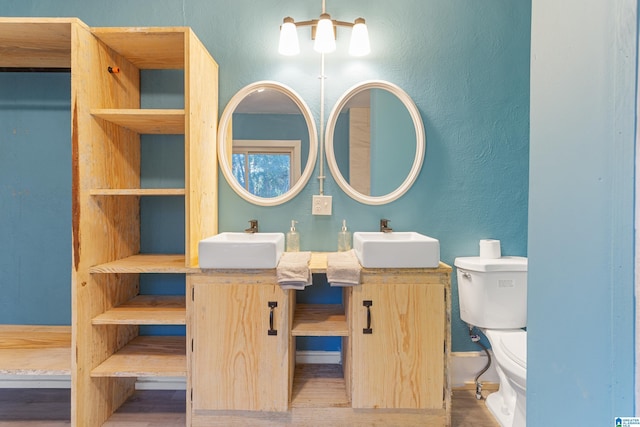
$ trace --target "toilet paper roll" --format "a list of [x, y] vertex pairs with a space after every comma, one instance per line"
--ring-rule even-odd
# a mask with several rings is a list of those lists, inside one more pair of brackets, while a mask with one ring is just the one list
[[499, 240], [489, 239], [480, 240], [479, 246], [480, 258], [486, 258], [493, 259], [501, 257], [501, 249]]

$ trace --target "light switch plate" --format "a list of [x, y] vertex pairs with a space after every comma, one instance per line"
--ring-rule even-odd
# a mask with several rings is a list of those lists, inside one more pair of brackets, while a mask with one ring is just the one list
[[332, 215], [332, 197], [323, 195], [313, 195], [312, 212], [313, 215]]

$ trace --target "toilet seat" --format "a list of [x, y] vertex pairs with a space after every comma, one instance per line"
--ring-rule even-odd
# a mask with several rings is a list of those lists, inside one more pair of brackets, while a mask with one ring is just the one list
[[522, 333], [515, 332], [504, 334], [499, 337], [499, 344], [509, 358], [524, 369], [527, 367], [526, 360], [527, 350], [526, 331], [519, 331]]
[[527, 336], [527, 331], [520, 329], [480, 329], [488, 338], [491, 344], [493, 352], [496, 358], [501, 360], [500, 364], [504, 365], [503, 368], [524, 379], [526, 378], [526, 358], [527, 348], [526, 344]]

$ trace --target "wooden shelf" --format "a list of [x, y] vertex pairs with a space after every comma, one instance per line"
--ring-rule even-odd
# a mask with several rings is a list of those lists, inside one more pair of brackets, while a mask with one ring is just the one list
[[200, 268], [191, 268], [185, 266], [185, 256], [181, 254], [138, 254], [122, 259], [107, 263], [94, 266], [89, 269], [89, 273], [93, 274], [100, 273], [178, 273], [176, 274], [184, 273], [199, 272]]
[[117, 307], [115, 307], [96, 317], [92, 320], [92, 324], [111, 325], [117, 324], [130, 325], [186, 325], [186, 315], [185, 296], [179, 296], [139, 295]]
[[21, 375], [71, 375], [71, 326], [64, 326], [0, 325], [0, 374]]
[[309, 266], [312, 273], [326, 273], [327, 267], [327, 260], [328, 252], [312, 252], [310, 261]]
[[185, 196], [185, 190], [180, 188], [171, 189], [161, 188], [147, 188], [143, 189], [139, 188], [140, 189], [94, 189], [90, 190], [90, 195], [93, 196]]
[[132, 27], [122, 28], [115, 27], [111, 28], [92, 28], [92, 33], [111, 48], [141, 69], [183, 69], [185, 65], [185, 34], [190, 31], [188, 27]]
[[185, 111], [181, 109], [94, 109], [91, 112], [92, 116], [102, 119], [134, 131], [141, 134], [184, 134], [185, 130]]
[[73, 25], [86, 26], [76, 18], [0, 18], [0, 67], [23, 68], [71, 68], [71, 30]]
[[311, 365], [304, 364], [300, 365], [296, 365], [295, 370], [292, 390], [291, 403], [291, 408], [307, 408], [316, 407], [320, 408], [341, 407], [350, 407], [351, 403], [346, 392], [346, 385], [342, 366], [337, 364], [315, 364]]
[[296, 306], [291, 334], [293, 336], [348, 336], [349, 334], [343, 305], [319, 304], [298, 304]]
[[138, 336], [96, 368], [91, 371], [91, 377], [151, 377], [155, 376], [178, 377], [186, 377], [186, 342], [185, 337], [147, 336]]

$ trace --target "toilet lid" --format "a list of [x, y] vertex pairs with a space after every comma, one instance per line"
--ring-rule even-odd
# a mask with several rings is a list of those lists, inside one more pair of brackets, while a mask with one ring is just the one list
[[526, 369], [527, 339], [527, 335], [525, 331], [522, 331], [517, 333], [504, 334], [501, 338], [500, 343], [502, 348], [509, 358], [522, 367]]

